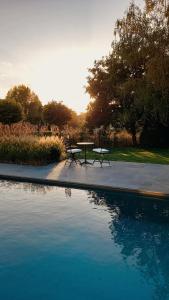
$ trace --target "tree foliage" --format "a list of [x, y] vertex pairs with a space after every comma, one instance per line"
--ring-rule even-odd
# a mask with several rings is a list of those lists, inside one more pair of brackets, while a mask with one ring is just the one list
[[79, 128], [84, 126], [85, 124], [85, 113], [77, 114], [75, 111], [71, 110], [71, 119], [69, 120], [67, 125], [72, 128]]
[[44, 106], [43, 111], [44, 121], [48, 124], [52, 125], [56, 125], [61, 128], [71, 120], [72, 113], [70, 109], [61, 102], [53, 101], [50, 102]]
[[42, 122], [43, 120], [43, 107], [41, 102], [36, 95], [32, 99], [28, 105], [27, 120], [28, 121], [33, 124], [38, 124]]
[[168, 79], [169, 73], [169, 10], [165, 1], [157, 0], [155, 1], [145, 1], [145, 7], [142, 11], [136, 4], [131, 3], [123, 18], [117, 20], [114, 35], [114, 40], [112, 44], [112, 49], [109, 55], [94, 63], [93, 68], [89, 69], [88, 85], [86, 89], [93, 100], [88, 106], [87, 119], [88, 126], [93, 128], [99, 125], [106, 125], [109, 123], [116, 127], [124, 127], [132, 133], [134, 145], [136, 142], [136, 133], [139, 127], [146, 128], [154, 126], [162, 128], [169, 127], [169, 83]]
[[15, 86], [9, 90], [6, 96], [6, 100], [14, 101], [20, 104], [22, 108], [24, 120], [29, 121], [34, 124], [39, 123], [42, 119], [42, 105], [37, 95], [33, 92], [32, 92], [30, 88], [24, 85], [18, 85], [20, 86]]
[[22, 120], [22, 108], [20, 104], [12, 100], [0, 100], [0, 122], [4, 124], [9, 124], [16, 123]]

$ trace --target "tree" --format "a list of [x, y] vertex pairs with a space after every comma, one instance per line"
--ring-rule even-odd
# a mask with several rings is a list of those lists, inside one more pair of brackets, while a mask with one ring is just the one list
[[9, 124], [16, 123], [22, 120], [23, 115], [22, 114], [22, 108], [20, 104], [12, 100], [0, 100], [0, 122], [4, 124]]
[[[131, 4], [126, 14], [122, 20], [117, 20], [115, 34], [115, 38], [118, 34], [118, 40], [112, 44], [112, 51], [108, 57], [104, 58], [100, 61], [95, 63], [94, 68], [89, 70], [91, 74], [88, 78], [88, 83], [87, 90], [95, 99], [94, 103], [91, 103], [88, 109], [88, 113], [91, 109], [96, 112], [97, 119], [101, 117], [99, 115], [104, 116], [101, 119], [102, 125], [108, 125], [108, 123], [112, 123], [114, 127], [124, 127], [131, 132], [133, 139], [133, 144], [136, 145], [136, 135], [138, 119], [140, 115], [141, 108], [136, 90], [142, 80], [144, 72], [144, 60], [143, 49], [139, 48], [146, 31], [146, 18], [143, 25], [143, 20], [141, 17], [141, 10], [133, 4]], [[99, 112], [99, 106], [101, 102], [102, 112], [104, 111], [104, 115]], [[93, 114], [89, 113], [89, 117]]]
[[32, 98], [32, 99], [28, 106], [27, 121], [28, 121], [33, 124], [40, 124], [43, 120], [43, 108], [42, 104], [36, 95]]
[[37, 95], [33, 92], [32, 92], [30, 88], [24, 85], [18, 85], [20, 86], [15, 86], [9, 90], [6, 96], [6, 100], [13, 100], [20, 104], [22, 108], [23, 112], [24, 120], [29, 121], [33, 123], [37, 123], [37, 122], [41, 121], [42, 115], [42, 105]]
[[96, 120], [96, 126], [100, 123], [106, 126], [108, 122], [112, 123], [114, 127], [119, 126], [124, 127], [133, 134], [133, 144], [136, 144], [136, 133], [141, 124], [143, 129], [147, 128], [154, 124], [162, 129], [169, 127], [169, 84], [168, 80], [169, 70], [169, 8], [163, 0], [157, 0], [155, 1], [146, 1], [146, 7], [143, 11], [132, 3], [122, 19], [117, 20], [115, 32], [115, 39], [112, 45], [112, 50], [108, 57], [104, 57], [99, 61], [95, 62], [94, 67], [89, 70], [90, 74], [88, 80], [87, 91], [94, 100], [88, 105], [87, 119], [89, 126], [94, 126], [94, 120]]
[[71, 118], [68, 123], [69, 126], [73, 128], [78, 128], [82, 126], [83, 126], [83, 121], [80, 115], [78, 115], [75, 111], [71, 110]]
[[116, 85], [116, 81], [120, 80], [122, 74], [118, 73], [116, 78], [114, 71], [110, 79], [110, 75], [111, 69], [118, 69], [118, 64], [116, 58], [110, 61], [110, 57], [106, 57], [101, 60], [95, 62], [93, 68], [89, 69], [90, 74], [88, 77], [88, 84], [85, 90], [89, 93], [92, 100], [89, 104], [87, 108], [87, 112], [86, 117], [87, 126], [91, 129], [97, 127], [99, 127], [103, 125], [106, 126], [110, 124], [119, 105], [117, 97], [115, 85]]
[[43, 110], [43, 114], [44, 120], [47, 124], [54, 125], [56, 125], [61, 128], [71, 120], [71, 110], [67, 107], [61, 102], [53, 101], [50, 102], [44, 106]]
[[31, 92], [30, 88], [24, 85], [18, 85], [20, 86], [15, 86], [9, 90], [6, 96], [6, 100], [13, 100], [20, 104], [23, 110], [24, 115], [27, 116], [28, 105], [30, 101], [31, 97]]

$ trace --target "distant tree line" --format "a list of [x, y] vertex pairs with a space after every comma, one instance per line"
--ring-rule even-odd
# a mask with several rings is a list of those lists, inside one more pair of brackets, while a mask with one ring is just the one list
[[89, 70], [88, 80], [86, 89], [92, 99], [87, 110], [87, 126], [91, 129], [104, 125], [105, 127], [111, 124], [116, 128], [125, 128], [132, 134], [133, 144], [137, 144], [136, 134], [140, 131], [140, 143], [145, 146], [169, 146], [169, 5], [163, 0], [145, 0], [145, 6], [142, 10], [132, 2], [122, 19], [117, 20], [114, 32], [114, 37], [111, 50], [109, 55], [99, 60], [94, 62], [94, 66]]
[[7, 94], [5, 99], [0, 100], [0, 122], [4, 124], [10, 124], [22, 121], [29, 122], [33, 124], [39, 124], [56, 125], [61, 129], [66, 123], [73, 127], [79, 126], [80, 117], [76, 113], [61, 102], [57, 101], [52, 101], [43, 106], [38, 96], [28, 87], [24, 85], [18, 85], [20, 86], [15, 86], [9, 90]]

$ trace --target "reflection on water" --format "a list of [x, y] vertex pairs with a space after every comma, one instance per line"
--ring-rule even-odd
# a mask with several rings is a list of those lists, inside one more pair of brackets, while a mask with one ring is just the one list
[[[70, 296], [73, 299], [94, 299], [96, 295], [96, 289], [101, 287], [97, 278], [99, 258], [101, 262], [100, 271], [104, 265], [103, 260], [105, 264], [102, 280], [102, 289], [107, 291], [103, 296], [101, 293], [97, 295], [96, 299], [121, 299], [130, 299], [119, 295], [114, 298], [108, 296], [108, 290], [107, 283], [110, 279], [110, 288], [112, 284], [110, 278], [112, 276], [112, 281], [118, 280], [123, 273], [125, 274], [126, 266], [129, 266], [130, 276], [133, 271], [133, 276], [140, 276], [145, 283], [147, 289], [152, 290], [147, 298], [143, 296], [144, 299], [166, 300], [169, 299], [169, 201], [149, 198], [132, 194], [115, 193], [104, 191], [84, 191], [67, 188], [66, 189], [36, 184], [0, 181], [0, 190], [5, 193], [7, 190], [9, 194], [9, 201], [4, 202], [1, 206], [0, 221], [1, 230], [0, 237], [0, 250], [3, 249], [2, 242], [6, 242], [9, 249], [10, 245], [4, 238], [4, 232], [10, 235], [10, 230], [12, 233], [12, 248], [17, 243], [13, 240], [14, 228], [4, 231], [3, 226], [10, 222], [10, 226], [15, 226], [17, 232], [21, 230], [19, 226], [24, 225], [23, 222], [27, 223], [26, 232], [22, 232], [23, 244], [25, 239], [25, 249], [22, 244], [20, 245], [24, 250], [28, 248], [29, 243], [32, 243], [30, 248], [36, 246], [34, 252], [38, 247], [38, 242], [44, 250], [44, 260], [48, 252], [53, 254], [53, 260], [50, 266], [50, 258], [46, 266], [45, 273], [50, 277], [52, 268], [56, 264], [59, 276], [63, 276], [64, 265], [59, 261], [66, 261], [70, 265], [70, 269], [65, 271], [68, 277], [64, 278], [63, 283], [63, 289], [65, 294], [64, 285], [64, 281], [69, 285], [70, 277], [74, 275], [72, 268], [74, 268], [80, 272], [76, 279], [78, 283], [76, 288], [79, 295], [84, 284], [80, 282], [80, 277], [84, 277], [86, 281], [85, 291], [87, 292], [89, 287], [89, 294], [80, 297]], [[86, 269], [90, 259], [94, 259], [89, 269], [93, 268], [90, 277], [81, 266], [81, 259], [88, 257], [84, 264]], [[69, 291], [68, 293], [57, 297], [58, 300], [69, 298]], [[1, 267], [1, 262], [5, 260], [0, 251], [0, 271], [7, 272]], [[59, 292], [59, 288], [57, 286], [57, 293], [52, 296], [48, 295], [48, 299], [55, 299]], [[115, 255], [121, 264], [120, 268], [116, 267], [116, 261]], [[7, 221], [2, 213], [3, 209], [8, 216]], [[15, 210], [10, 205], [12, 199], [14, 200]], [[20, 218], [20, 214], [23, 214], [19, 224], [16, 218]], [[137, 295], [134, 299], [142, 299], [141, 295]], [[21, 195], [22, 201], [18, 202], [17, 197]], [[114, 286], [114, 293], [120, 291]], [[52, 281], [57, 275], [55, 272], [55, 277], [52, 274]], [[109, 235], [112, 237], [109, 243]], [[38, 235], [42, 239], [37, 240]], [[94, 278], [90, 279], [94, 272]], [[22, 299], [15, 296], [14, 299]], [[73, 258], [70, 264], [71, 255]], [[44, 246], [44, 238], [46, 243]], [[64, 253], [65, 257], [61, 257]], [[110, 262], [106, 265], [106, 261]], [[19, 213], [16, 211], [20, 209]]]
[[0, 188], [4, 188], [8, 189], [15, 187], [18, 189], [26, 191], [29, 191], [33, 193], [44, 194], [48, 193], [48, 192], [53, 190], [56, 187], [51, 186], [38, 184], [34, 184], [26, 182], [23, 183], [10, 181], [2, 180], [0, 180]]
[[[142, 274], [144, 279], [146, 278], [149, 281], [153, 281], [154, 287], [154, 299], [169, 299], [169, 199], [161, 200], [157, 198], [144, 197], [140, 195], [106, 192], [108, 191], [89, 191], [88, 196], [89, 202], [93, 203], [97, 206], [107, 207], [111, 217], [111, 224], [108, 225], [111, 232], [113, 241], [115, 243], [121, 248], [121, 254], [124, 260], [130, 260]], [[65, 189], [65, 194], [71, 197], [71, 189]]]
[[154, 299], [169, 299], [169, 202], [166, 200], [153, 199], [140, 196], [114, 193], [96, 191], [98, 192], [89, 192], [89, 196], [90, 202], [94, 202], [97, 206], [107, 206], [112, 218], [112, 221], [109, 227], [111, 232], [113, 241], [121, 247], [121, 254], [124, 260], [131, 260], [148, 281], [153, 281], [154, 287]]
[[65, 188], [65, 193], [66, 197], [70, 198], [72, 194], [71, 189], [72, 188]]

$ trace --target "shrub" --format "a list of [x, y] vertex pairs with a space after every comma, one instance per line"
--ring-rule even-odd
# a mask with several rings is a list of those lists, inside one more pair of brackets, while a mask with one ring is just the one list
[[11, 124], [16, 123], [22, 120], [23, 115], [22, 114], [22, 108], [20, 104], [14, 101], [10, 100], [0, 100], [0, 122], [2, 122], [4, 124]]
[[36, 165], [45, 164], [61, 160], [65, 156], [65, 151], [63, 143], [61, 138], [55, 137], [45, 137], [25, 136], [21, 137], [13, 136], [9, 136], [5, 137], [0, 137], [0, 162], [8, 162], [26, 164], [32, 164]]

